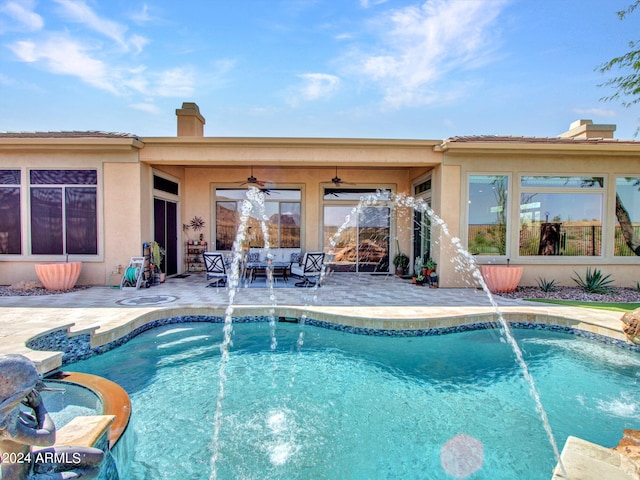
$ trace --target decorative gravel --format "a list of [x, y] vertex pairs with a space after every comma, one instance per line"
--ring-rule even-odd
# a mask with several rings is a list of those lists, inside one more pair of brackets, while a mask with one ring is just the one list
[[53, 295], [57, 295], [76, 291], [83, 290], [90, 288], [90, 286], [79, 286], [69, 290], [48, 290], [44, 288], [16, 289], [10, 287], [4, 286], [0, 286], [0, 297], [7, 296], [32, 296]]
[[551, 292], [544, 292], [538, 287], [518, 287], [515, 292], [509, 293], [499, 294], [500, 297], [507, 298], [517, 298], [524, 299], [528, 298], [569, 300], [599, 302], [612, 302], [616, 303], [627, 302], [631, 302], [640, 303], [640, 290], [633, 288], [628, 288], [612, 287], [609, 294], [600, 294], [588, 293], [581, 289], [576, 287], [564, 287], [560, 286]]

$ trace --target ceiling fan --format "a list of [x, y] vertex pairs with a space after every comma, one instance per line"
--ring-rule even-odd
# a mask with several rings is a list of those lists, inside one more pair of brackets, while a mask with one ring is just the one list
[[336, 165], [335, 170], [336, 168], [336, 172], [335, 177], [331, 179], [331, 182], [337, 187], [341, 186], [342, 185], [354, 185], [354, 183], [348, 182], [343, 181], [338, 175], [338, 168]]
[[259, 187], [264, 187], [266, 184], [266, 182], [261, 181], [256, 178], [253, 174], [253, 166], [251, 166], [251, 173], [247, 180], [240, 185], [255, 185]]
[[250, 175], [245, 182], [241, 183], [241, 186], [247, 186], [245, 185], [253, 186], [257, 188], [265, 194], [270, 195], [272, 191], [268, 186], [273, 184], [273, 182], [262, 181], [256, 178], [253, 173], [253, 166], [251, 166], [251, 171]]

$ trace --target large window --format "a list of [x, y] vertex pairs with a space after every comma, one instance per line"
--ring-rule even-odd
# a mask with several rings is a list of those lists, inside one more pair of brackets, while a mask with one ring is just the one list
[[507, 212], [508, 190], [508, 177], [503, 175], [471, 175], [469, 179], [468, 242], [468, 251], [475, 255], [506, 255], [507, 249]]
[[97, 254], [97, 170], [31, 170], [30, 175], [31, 242], [31, 253], [36, 255], [85, 254]]
[[[389, 272], [390, 207], [384, 203], [390, 198], [390, 192], [382, 192], [370, 189], [326, 188], [324, 192], [324, 203], [323, 214], [324, 250], [331, 255], [330, 265], [333, 271], [382, 272]], [[378, 199], [382, 201], [380, 206], [364, 206], [358, 209], [360, 199], [369, 194], [376, 194]]]
[[523, 176], [521, 180], [519, 250], [521, 256], [551, 256], [555, 255], [574, 256], [599, 256], [603, 253], [601, 248], [604, 186], [604, 177], [552, 176]]
[[[265, 246], [264, 231], [268, 236], [268, 243], [270, 248], [300, 248], [301, 200], [300, 190], [275, 189], [266, 191], [263, 211], [258, 203], [253, 205], [247, 220], [245, 246], [252, 248], [261, 248]], [[246, 199], [247, 189], [216, 189], [216, 250], [232, 250], [241, 219], [242, 205]]]
[[20, 192], [21, 174], [20, 170], [0, 170], [0, 254], [21, 254], [21, 225]]
[[616, 220], [614, 254], [617, 256], [633, 256], [640, 255], [640, 178], [636, 177], [621, 177], [616, 179], [616, 203], [615, 208], [616, 216]]

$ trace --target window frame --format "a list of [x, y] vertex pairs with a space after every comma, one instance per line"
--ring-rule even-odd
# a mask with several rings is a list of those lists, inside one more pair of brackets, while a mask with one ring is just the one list
[[[30, 260], [45, 261], [67, 260], [71, 258], [78, 261], [103, 261], [102, 244], [102, 223], [103, 219], [102, 212], [102, 170], [96, 166], [84, 166], [82, 167], [32, 167], [22, 169], [24, 176], [22, 182], [22, 188], [26, 193], [23, 197], [22, 203], [25, 207], [22, 217], [22, 229], [27, 231], [26, 238], [22, 241], [26, 242], [26, 248], [22, 250], [29, 253], [25, 256]], [[32, 250], [33, 239], [32, 222], [32, 203], [31, 196], [32, 188], [60, 188], [62, 193], [62, 223], [63, 253], [34, 254]], [[93, 188], [95, 192], [95, 213], [96, 253], [82, 253], [74, 254], [65, 252], [67, 239], [66, 234], [66, 188]], [[31, 183], [31, 171], [90, 171], [95, 172], [96, 182], [91, 184], [81, 183], [76, 184], [62, 183], [54, 183], [50, 184], [40, 183]]]
[[507, 181], [507, 196], [505, 210], [506, 229], [505, 236], [505, 254], [496, 254], [474, 255], [478, 264], [491, 263], [508, 259], [514, 256], [512, 250], [514, 230], [512, 226], [513, 222], [513, 199], [515, 194], [519, 195], [515, 186], [512, 172], [498, 171], [471, 171], [466, 174], [464, 195], [464, 199], [466, 206], [464, 210], [465, 218], [465, 224], [461, 231], [464, 236], [466, 248], [469, 252], [469, 233], [471, 214], [470, 208], [471, 202], [470, 195], [471, 177], [506, 177]]
[[[537, 173], [519, 172], [515, 193], [518, 201], [517, 216], [517, 230], [514, 226], [514, 235], [517, 240], [514, 254], [521, 261], [528, 261], [545, 259], [547, 261], [539, 263], [556, 263], [561, 259], [561, 263], [574, 264], [588, 263], [595, 260], [599, 262], [605, 258], [610, 243], [607, 235], [608, 205], [608, 194], [611, 184], [609, 174], [600, 172], [592, 173], [571, 172], [573, 173], [558, 172], [543, 174]], [[528, 193], [555, 194], [567, 195], [571, 194], [582, 195], [595, 194], [600, 195], [601, 200], [600, 211], [600, 250], [598, 255], [521, 255], [520, 250], [521, 218], [521, 196]], [[552, 185], [548, 186], [521, 186], [525, 177], [572, 178], [602, 178], [603, 184], [598, 187], [581, 187], [573, 186], [565, 187]]]
[[[269, 195], [265, 196], [265, 202], [277, 204], [278, 220], [278, 232], [277, 245], [268, 247], [271, 249], [280, 249], [284, 248], [291, 249], [302, 249], [304, 244], [304, 190], [302, 186], [296, 185], [290, 186], [286, 185], [276, 187], [269, 189], [275, 191], [284, 190], [297, 191], [301, 199], [297, 200], [272, 198]], [[299, 243], [299, 247], [281, 247], [281, 239], [282, 235], [280, 219], [282, 203], [298, 203], [300, 206]], [[247, 190], [240, 187], [220, 184], [218, 185], [212, 185], [212, 196], [211, 219], [212, 217], [211, 227], [212, 249], [214, 246], [216, 251], [230, 252], [230, 249], [218, 249], [218, 235], [217, 208], [218, 202], [236, 203], [235, 229], [236, 233], [239, 225], [239, 203], [244, 200], [225, 199], [219, 198], [218, 193], [222, 191], [238, 191]], [[265, 248], [264, 243], [258, 246], [252, 245], [251, 248]]]
[[0, 253], [2, 258], [17, 257], [22, 257], [24, 254], [24, 217], [24, 207], [23, 203], [24, 199], [24, 189], [25, 173], [23, 168], [11, 167], [2, 167], [0, 170], [5, 171], [17, 171], [19, 179], [17, 183], [0, 183], [0, 189], [7, 189], [17, 190], [18, 196], [18, 233], [19, 237], [18, 244], [18, 252], [14, 253]]
[[[330, 264], [334, 261], [331, 252], [331, 246], [325, 244], [325, 207], [341, 207], [354, 208], [358, 206], [361, 200], [353, 198], [327, 198], [327, 190], [343, 190], [353, 193], [372, 194], [379, 190], [383, 190], [389, 192], [389, 199], [380, 199], [380, 204], [375, 207], [389, 209], [389, 237], [388, 244], [389, 270], [384, 272], [373, 272], [362, 269], [362, 272], [374, 274], [376, 273], [387, 274], [391, 271], [393, 264], [391, 260], [396, 255], [394, 242], [391, 240], [396, 237], [397, 227], [397, 222], [393, 197], [396, 191], [396, 184], [359, 184], [351, 186], [339, 187], [332, 183], [323, 182], [319, 185], [320, 211], [320, 226], [319, 230], [320, 240], [320, 248], [328, 255], [326, 263]], [[354, 225], [357, 233], [360, 228], [360, 222], [357, 218]], [[360, 272], [359, 262], [355, 262], [356, 267], [354, 272]]]
[[[610, 249], [612, 261], [615, 263], [628, 263], [634, 260], [637, 262], [640, 258], [635, 255], [616, 255], [615, 251], [616, 241], [615, 237], [619, 222], [616, 213], [616, 198], [618, 194], [618, 180], [621, 179], [631, 178], [640, 180], [640, 172], [636, 174], [618, 174], [612, 175], [610, 180], [612, 187], [608, 193], [610, 194], [612, 206], [611, 208], [612, 216], [612, 224], [607, 231], [607, 239], [610, 239], [611, 243]], [[631, 214], [628, 204], [622, 202], [629, 214]], [[633, 218], [631, 218], [632, 224], [633, 222]], [[640, 190], [637, 194], [640, 195]], [[636, 187], [640, 189], [640, 186]]]

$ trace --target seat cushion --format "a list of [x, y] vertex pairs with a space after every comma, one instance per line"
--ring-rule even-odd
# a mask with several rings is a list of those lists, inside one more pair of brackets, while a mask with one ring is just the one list
[[294, 264], [296, 263], [292, 264], [290, 270], [292, 275], [303, 276], [304, 276], [304, 268], [298, 264]]

